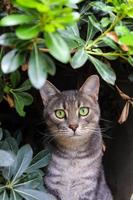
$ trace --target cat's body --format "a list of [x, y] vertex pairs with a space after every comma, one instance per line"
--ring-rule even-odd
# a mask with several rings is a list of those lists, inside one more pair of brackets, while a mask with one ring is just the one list
[[102, 164], [102, 137], [99, 126], [99, 121], [100, 113], [99, 106], [97, 102], [97, 98], [99, 89], [99, 81], [97, 76], [92, 76], [84, 84], [79, 91], [68, 91], [60, 93], [51, 83], [47, 82], [41, 90], [42, 99], [43, 99], [45, 107], [44, 114], [45, 119], [51, 133], [55, 139], [56, 142], [55, 149], [52, 155], [52, 159], [48, 167], [46, 176], [45, 177], [45, 184], [49, 192], [55, 196], [59, 200], [111, 200], [113, 199], [105, 180]]

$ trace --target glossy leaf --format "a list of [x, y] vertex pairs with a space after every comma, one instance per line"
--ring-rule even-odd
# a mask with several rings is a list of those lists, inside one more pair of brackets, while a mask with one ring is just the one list
[[95, 35], [99, 30], [100, 29], [95, 28], [94, 23], [93, 25], [91, 18], [93, 17], [89, 16], [88, 19], [87, 31], [87, 35], [86, 40], [88, 41], [92, 40]]
[[46, 64], [44, 55], [38, 50], [36, 46], [35, 46], [32, 52], [30, 57], [29, 64], [28, 74], [31, 82], [35, 88], [40, 89], [44, 84], [46, 80], [47, 76], [47, 72], [46, 65], [48, 64]]
[[33, 17], [33, 16], [26, 15], [22, 14], [11, 14], [13, 15], [8, 15], [2, 19], [0, 21], [0, 26], [12, 26], [21, 24], [28, 23], [32, 22], [34, 18]]
[[70, 57], [70, 52], [68, 47], [66, 43], [62, 37], [57, 33], [45, 33], [45, 42], [48, 48], [49, 48], [50, 54], [58, 60], [64, 63], [67, 63], [69, 61]]
[[37, 37], [38, 33], [39, 35], [40, 30], [40, 26], [36, 25], [31, 25], [33, 26], [29, 25], [25, 25], [18, 27], [16, 30], [16, 34], [18, 38], [25, 40], [27, 40]]
[[5, 46], [11, 46], [16, 44], [17, 42], [17, 38], [14, 33], [5, 33], [1, 35], [0, 36], [0, 45]]
[[114, 85], [116, 80], [116, 75], [113, 69], [109, 66], [96, 58], [90, 55], [88, 55], [89, 60], [93, 63], [98, 72], [101, 76], [103, 79], [104, 80], [110, 84]]
[[84, 65], [86, 62], [88, 58], [88, 55], [83, 48], [81, 49], [79, 49], [74, 55], [71, 60], [71, 64], [74, 69], [76, 69]]
[[5, 57], [2, 58], [1, 65], [2, 71], [5, 73], [9, 73], [15, 71], [22, 63], [23, 65], [24, 60], [24, 56], [20, 53], [19, 53], [17, 49], [14, 49], [12, 50], [3, 56]]
[[32, 159], [33, 153], [33, 152], [30, 146], [28, 145], [24, 145], [26, 146], [21, 147], [19, 151], [18, 152], [15, 163], [14, 168], [14, 173], [13, 182], [16, 181], [17, 177], [18, 178], [25, 172], [29, 165]]

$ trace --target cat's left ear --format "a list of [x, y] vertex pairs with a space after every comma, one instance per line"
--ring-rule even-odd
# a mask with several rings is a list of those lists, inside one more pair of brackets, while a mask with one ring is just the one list
[[60, 92], [51, 82], [50, 82], [46, 80], [45, 84], [43, 86], [40, 90], [40, 92], [43, 102], [44, 105], [46, 106], [49, 100], [54, 96], [61, 93]]
[[98, 100], [99, 89], [100, 85], [99, 77], [97, 75], [93, 75], [89, 77], [82, 86], [79, 91], [89, 96], [91, 96], [96, 100]]

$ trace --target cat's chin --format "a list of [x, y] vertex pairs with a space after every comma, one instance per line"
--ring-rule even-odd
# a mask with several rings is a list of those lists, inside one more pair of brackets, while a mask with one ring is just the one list
[[61, 137], [56, 140], [56, 143], [60, 146], [64, 147], [65, 149], [74, 150], [79, 149], [84, 146], [84, 147], [89, 144], [89, 141], [90, 139], [86, 137], [82, 138], [84, 137], [80, 135], [70, 135], [72, 136], [62, 137], [61, 139]]

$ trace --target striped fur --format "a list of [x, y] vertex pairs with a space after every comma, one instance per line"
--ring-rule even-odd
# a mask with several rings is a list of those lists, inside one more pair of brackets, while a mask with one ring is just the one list
[[[51, 83], [47, 82], [41, 90], [40, 92], [45, 106], [44, 112], [44, 116], [52, 137], [54, 137], [55, 141], [55, 149], [52, 155], [52, 159], [48, 167], [44, 182], [49, 192], [59, 200], [112, 200], [113, 198], [105, 180], [104, 173], [102, 165], [102, 136], [100, 130], [99, 124], [100, 112], [99, 106], [97, 101], [98, 97], [99, 85], [99, 79], [96, 75], [89, 77], [79, 91], [71, 91], [59, 92]], [[55, 115], [55, 109], [61, 109], [65, 110], [66, 116], [64, 119], [58, 119]], [[79, 107], [89, 107], [89, 114], [83, 117], [79, 116]], [[78, 126], [75, 131], [70, 128], [70, 124], [77, 124]]]

